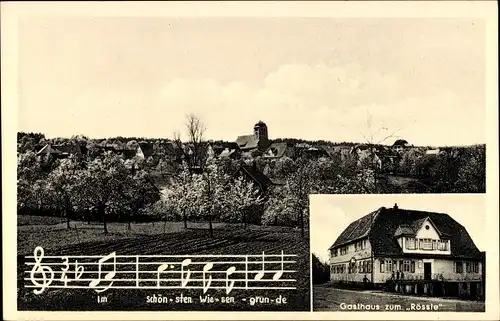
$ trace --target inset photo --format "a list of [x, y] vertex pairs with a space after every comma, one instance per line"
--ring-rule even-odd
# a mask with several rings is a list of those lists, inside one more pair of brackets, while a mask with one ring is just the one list
[[486, 241], [486, 196], [478, 194], [426, 194], [387, 195], [310, 195], [310, 210], [313, 294], [313, 311], [434, 311], [485, 312]]

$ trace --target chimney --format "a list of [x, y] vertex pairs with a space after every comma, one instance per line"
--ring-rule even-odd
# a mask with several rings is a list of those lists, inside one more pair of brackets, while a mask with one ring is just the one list
[[393, 208], [396, 210], [398, 209], [398, 205], [396, 202]]

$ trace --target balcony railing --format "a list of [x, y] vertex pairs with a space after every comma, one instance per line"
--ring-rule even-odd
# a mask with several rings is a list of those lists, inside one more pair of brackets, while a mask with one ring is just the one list
[[425, 273], [411, 273], [407, 272], [407, 273], [403, 272], [403, 274], [398, 276], [396, 273], [390, 280], [422, 280], [445, 281], [473, 281], [482, 279], [481, 275], [477, 274], [455, 275], [451, 278], [446, 278], [443, 273], [432, 273], [426, 277]]

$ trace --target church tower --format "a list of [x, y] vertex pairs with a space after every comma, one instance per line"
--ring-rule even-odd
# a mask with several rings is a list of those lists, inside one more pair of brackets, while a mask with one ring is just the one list
[[254, 126], [254, 135], [258, 140], [267, 141], [268, 139], [268, 131], [267, 126], [264, 122], [260, 121]]

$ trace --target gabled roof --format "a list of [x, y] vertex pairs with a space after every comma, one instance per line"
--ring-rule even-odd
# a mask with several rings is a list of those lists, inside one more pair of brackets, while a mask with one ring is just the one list
[[374, 220], [381, 209], [373, 212], [351, 223], [341, 234], [330, 248], [339, 247], [337, 246], [343, 245], [368, 236]]
[[68, 144], [64, 145], [53, 145], [53, 149], [54, 148], [60, 151], [64, 154], [71, 155], [82, 156], [84, 152], [83, 153], [83, 148], [81, 145], [75, 144], [73, 145]]
[[241, 136], [238, 136], [236, 142], [241, 149], [253, 149], [258, 147], [259, 139], [254, 135], [245, 135]]
[[152, 143], [145, 142], [141, 142], [140, 141], [139, 146], [145, 158], [151, 157], [152, 156], [154, 151]]
[[254, 166], [243, 165], [240, 167], [240, 171], [253, 180], [259, 187], [262, 191], [265, 191], [269, 186], [273, 185], [273, 182], [263, 173], [254, 167]]
[[272, 143], [266, 151], [265, 150], [264, 156], [267, 157], [278, 157], [276, 158], [282, 157], [284, 156], [287, 148], [288, 148], [288, 144], [284, 142], [279, 142], [281, 143]]
[[50, 144], [47, 144], [37, 152], [37, 155], [44, 154], [50, 154], [62, 156], [67, 156], [71, 155], [82, 156], [84, 153], [84, 149], [86, 149], [87, 148], [77, 144], [61, 144], [55, 145], [48, 143]]
[[237, 151], [234, 149], [229, 149], [227, 148], [223, 150], [219, 155], [219, 157], [223, 158], [226, 157], [230, 157], [234, 155]]
[[464, 227], [447, 214], [406, 209], [381, 207], [377, 211], [367, 215], [350, 224], [339, 237], [332, 246], [332, 248], [347, 244], [363, 237], [369, 237], [373, 253], [378, 256], [399, 256], [404, 254], [395, 236], [399, 232], [401, 236], [405, 233], [413, 233], [416, 228], [420, 226], [428, 219], [435, 227], [439, 233], [446, 236], [450, 241], [451, 255], [458, 258], [480, 258], [480, 252]]
[[64, 153], [55, 148], [50, 144], [46, 144], [41, 150], [37, 152], [37, 155], [44, 154], [55, 154], [59, 155]]

